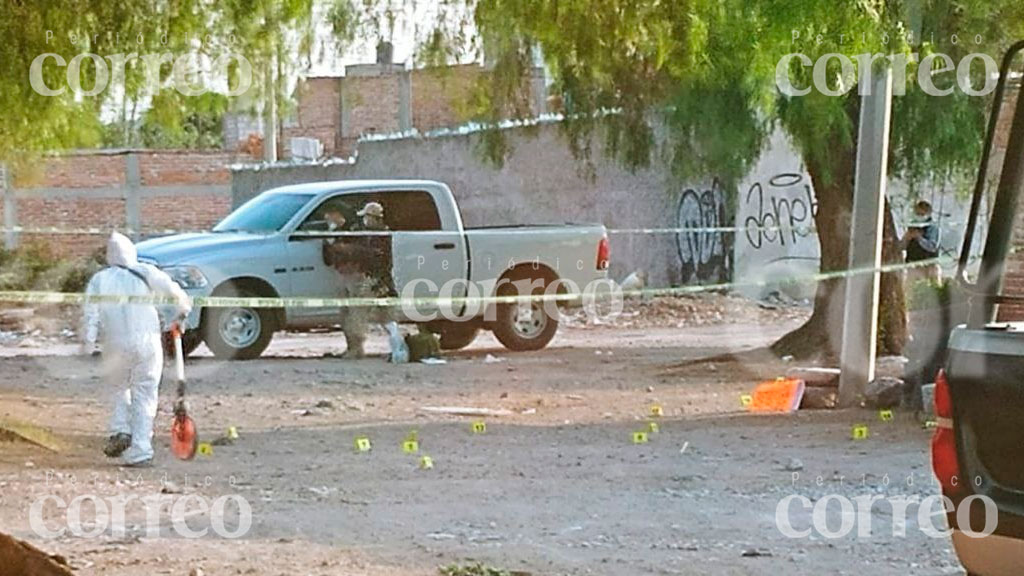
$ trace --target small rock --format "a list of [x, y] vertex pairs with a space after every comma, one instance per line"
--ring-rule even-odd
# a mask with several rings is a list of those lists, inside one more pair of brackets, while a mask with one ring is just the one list
[[334, 407], [333, 403], [329, 400], [324, 399], [316, 402], [315, 408], [331, 409]]
[[804, 469], [804, 465], [802, 461], [797, 458], [790, 458], [787, 464], [785, 465], [784, 470], [790, 472], [795, 472], [800, 471]]
[[161, 491], [162, 494], [179, 494], [183, 492], [180, 487], [176, 483], [169, 481], [165, 481], [162, 486]]

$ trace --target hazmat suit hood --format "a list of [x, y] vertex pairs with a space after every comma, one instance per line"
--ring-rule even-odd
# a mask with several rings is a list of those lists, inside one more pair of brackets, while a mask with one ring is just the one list
[[138, 264], [136, 248], [130, 239], [123, 235], [117, 232], [112, 232], [108, 240], [107, 247], [106, 258], [109, 266], [133, 267]]

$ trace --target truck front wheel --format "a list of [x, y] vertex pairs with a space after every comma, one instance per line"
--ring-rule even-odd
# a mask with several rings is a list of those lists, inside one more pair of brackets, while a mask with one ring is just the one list
[[[273, 336], [276, 320], [273, 310], [266, 308], [228, 307], [224, 308], [207, 308], [203, 310], [202, 326], [204, 341], [217, 358], [227, 360], [246, 360], [258, 358], [268, 346]], [[222, 290], [218, 290], [216, 296], [231, 297], [259, 297], [251, 290], [229, 286]]]
[[[549, 315], [545, 309], [545, 303], [542, 299], [529, 302], [513, 303], [500, 303], [496, 305], [496, 314], [493, 324], [493, 333], [502, 345], [513, 351], [533, 351], [543, 349], [552, 340], [558, 329], [558, 317]], [[497, 292], [497, 296], [519, 296], [515, 283], [502, 283]], [[536, 295], [543, 294], [547, 283], [545, 285], [532, 287], [531, 294]]]

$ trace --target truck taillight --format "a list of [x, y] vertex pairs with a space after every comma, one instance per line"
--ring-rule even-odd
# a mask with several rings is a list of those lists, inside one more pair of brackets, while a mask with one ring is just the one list
[[607, 237], [605, 236], [600, 239], [597, 251], [597, 258], [596, 265], [598, 270], [607, 270], [610, 263], [610, 245]]
[[933, 471], [941, 486], [944, 494], [949, 495], [957, 494], [963, 490], [964, 486], [959, 480], [960, 470], [953, 427], [952, 414], [952, 404], [948, 381], [944, 371], [940, 370], [936, 378], [934, 394], [934, 400], [936, 419], [936, 429], [932, 439], [932, 461]]
[[934, 408], [937, 418], [952, 419], [952, 404], [948, 380], [944, 370], [940, 370], [936, 377], [934, 395]]

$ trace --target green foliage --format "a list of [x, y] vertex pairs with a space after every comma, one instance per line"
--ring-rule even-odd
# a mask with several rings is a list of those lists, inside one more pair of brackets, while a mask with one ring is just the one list
[[228, 106], [227, 96], [209, 92], [200, 96], [186, 97], [176, 91], [165, 91], [154, 97], [149, 108], [143, 116], [140, 129], [143, 146], [150, 148], [219, 148], [223, 140], [223, 118]]
[[[203, 147], [217, 144], [210, 125], [224, 104], [214, 98], [184, 98], [169, 86], [174, 67], [170, 60], [159, 65], [156, 93], [148, 92], [150, 71], [142, 56], [168, 54], [175, 58], [191, 54], [212, 59], [229, 52], [243, 55], [252, 65], [253, 90], [239, 97], [239, 106], [252, 108], [272, 92], [285, 110], [288, 105], [283, 89], [285, 80], [308, 65], [311, 42], [313, 0], [77, 0], [73, 2], [4, 0], [0, 13], [0, 111], [0, 161], [31, 162], [32, 153], [105, 144], [124, 146], [135, 145], [136, 110], [153, 98], [156, 110], [145, 122], [145, 142], [163, 146]], [[141, 59], [127, 62], [123, 77], [112, 75], [107, 89], [93, 96], [76, 97], [69, 88], [57, 96], [43, 96], [35, 91], [28, 80], [32, 62], [41, 54], [55, 54], [69, 64], [75, 56], [85, 52], [102, 56], [138, 54]], [[42, 70], [44, 83], [51, 89], [67, 88], [67, 67], [60, 67], [51, 56]], [[95, 85], [98, 67], [87, 57], [81, 67], [82, 87], [87, 90]], [[104, 128], [99, 120], [102, 110], [115, 111], [120, 115], [114, 126]], [[232, 66], [230, 85], [236, 87], [242, 69]], [[265, 87], [268, 67], [275, 70], [273, 87]]]
[[86, 259], [67, 260], [56, 257], [47, 243], [30, 243], [12, 251], [0, 249], [0, 291], [56, 291], [72, 293], [83, 292], [90, 276], [103, 267], [103, 250], [98, 251]]
[[914, 311], [936, 309], [948, 306], [951, 301], [952, 293], [952, 283], [925, 279], [921, 279], [914, 282], [909, 286], [907, 294], [907, 310]]

